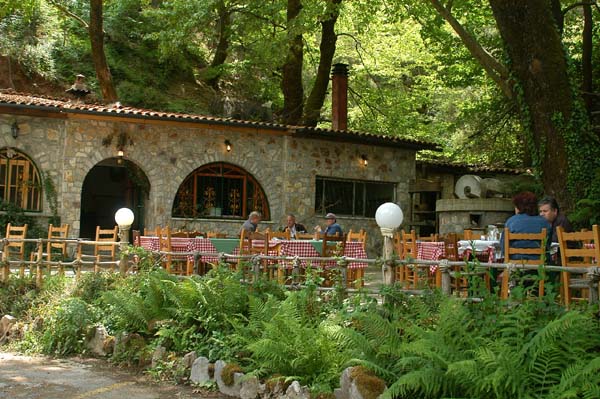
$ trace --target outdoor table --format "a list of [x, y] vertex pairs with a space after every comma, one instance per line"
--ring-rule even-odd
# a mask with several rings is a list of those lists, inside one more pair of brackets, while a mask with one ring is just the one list
[[[424, 260], [439, 260], [445, 258], [446, 254], [444, 242], [433, 242], [417, 241], [417, 259]], [[433, 264], [429, 266], [429, 275], [435, 275], [435, 280], [436, 286], [441, 287], [441, 274], [437, 264]]]
[[[201, 260], [208, 263], [218, 263], [218, 253], [224, 253], [236, 256], [239, 252], [239, 239], [207, 238], [179, 238], [171, 237], [172, 252], [207, 252], [214, 253], [214, 256], [206, 255], [201, 257]], [[280, 256], [320, 257], [323, 244], [321, 240], [271, 240], [269, 243], [269, 255], [273, 256], [282, 255]], [[365, 250], [360, 242], [346, 242], [345, 247], [344, 255], [348, 257], [366, 259], [367, 255]], [[159, 251], [159, 241], [158, 237], [145, 236], [140, 236], [140, 246], [152, 251]], [[347, 268], [356, 269], [367, 268], [367, 263], [361, 262], [350, 262]], [[290, 269], [294, 266], [291, 261], [281, 261], [280, 264], [286, 268]], [[323, 266], [328, 268], [337, 266], [335, 261], [327, 261]], [[301, 266], [306, 267], [307, 261], [301, 260]], [[320, 262], [317, 261], [312, 263], [314, 266]], [[189, 256], [188, 260], [193, 260], [193, 256]], [[271, 263], [279, 263], [276, 261], [271, 261]]]
[[492, 263], [501, 256], [500, 240], [460, 240], [458, 243], [458, 256], [464, 259], [469, 259], [474, 249], [475, 251], [475, 256], [481, 261]]
[[[321, 257], [323, 243], [322, 240], [281, 240], [277, 242], [281, 244], [280, 251], [282, 256], [317, 257]], [[365, 259], [368, 258], [361, 242], [346, 242], [345, 247], [344, 256], [355, 258]], [[314, 261], [310, 264], [318, 266], [322, 263], [320, 266], [327, 268], [336, 267], [336, 261], [320, 262]], [[350, 262], [347, 268], [354, 269], [362, 269], [367, 267], [367, 263], [361, 262]], [[285, 261], [281, 263], [287, 268], [292, 268], [293, 264], [289, 261]], [[309, 261], [301, 260], [301, 266], [306, 267]]]

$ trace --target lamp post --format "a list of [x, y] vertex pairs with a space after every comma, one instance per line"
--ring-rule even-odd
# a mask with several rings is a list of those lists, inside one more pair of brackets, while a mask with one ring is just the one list
[[[117, 224], [119, 229], [120, 251], [122, 252], [128, 247], [129, 230], [134, 220], [134, 214], [130, 209], [126, 208], [120, 208], [115, 214], [115, 221]], [[121, 258], [119, 267], [122, 274], [125, 274], [127, 267], [127, 261]]]
[[383, 252], [383, 257], [384, 263], [382, 268], [384, 284], [389, 285], [393, 285], [395, 278], [395, 269], [388, 264], [388, 262], [392, 257], [394, 248], [393, 239], [393, 232], [402, 224], [403, 218], [403, 214], [401, 209], [396, 203], [387, 202], [378, 207], [376, 211], [375, 218], [384, 239]]

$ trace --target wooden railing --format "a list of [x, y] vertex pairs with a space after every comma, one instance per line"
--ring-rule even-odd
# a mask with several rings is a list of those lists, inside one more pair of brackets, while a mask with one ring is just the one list
[[[424, 274], [428, 273], [430, 266], [437, 265], [441, 278], [441, 284], [438, 288], [447, 295], [452, 295], [452, 280], [477, 275], [481, 276], [493, 269], [502, 270], [510, 274], [518, 270], [525, 271], [543, 269], [547, 272], [564, 272], [586, 276], [589, 299], [591, 303], [598, 303], [598, 284], [600, 280], [600, 266], [580, 267], [568, 267], [545, 265], [526, 265], [515, 262], [507, 263], [492, 263], [465, 261], [402, 259], [393, 258], [388, 260], [353, 258], [344, 256], [336, 257], [313, 257], [257, 255], [245, 255], [209, 252], [181, 252], [147, 251], [162, 258], [168, 255], [193, 258], [193, 270], [198, 271], [202, 257], [217, 257], [220, 263], [242, 260], [249, 264], [249, 273], [244, 277], [248, 280], [258, 278], [263, 272], [263, 261], [283, 261], [292, 265], [292, 277], [287, 286], [294, 287], [301, 285], [300, 274], [303, 262], [312, 262], [316, 264], [324, 262], [335, 262], [335, 269], [339, 270], [342, 281], [346, 281], [348, 266], [351, 262], [357, 262], [380, 266], [382, 270], [382, 283], [384, 282], [383, 269], [395, 276], [396, 267], [409, 267], [415, 270], [426, 269]], [[82, 251], [82, 246], [115, 245], [122, 249], [126, 243], [72, 239], [1, 239], [0, 280], [7, 281], [12, 268], [23, 275], [27, 267], [36, 275], [36, 282], [41, 285], [45, 267], [50, 271], [55, 267], [59, 273], [64, 273], [64, 267], [73, 268], [75, 277], [79, 277], [83, 271], [98, 272], [107, 268], [125, 275], [136, 271], [136, 262], [132, 256], [120, 256], [116, 261], [105, 261], [86, 254]], [[47, 242], [65, 243], [76, 247], [74, 259], [70, 261], [49, 261], [43, 256], [43, 250]], [[7, 242], [32, 242], [37, 244], [35, 260], [10, 260], [8, 252], [3, 250]], [[407, 293], [419, 294], [430, 288], [423, 289], [406, 289]], [[374, 294], [378, 293], [380, 289], [360, 289]], [[356, 288], [346, 287], [348, 293], [357, 292]], [[283, 268], [281, 264], [274, 263], [271, 268]], [[465, 271], [453, 271], [458, 266]], [[322, 288], [326, 290], [333, 288]]]

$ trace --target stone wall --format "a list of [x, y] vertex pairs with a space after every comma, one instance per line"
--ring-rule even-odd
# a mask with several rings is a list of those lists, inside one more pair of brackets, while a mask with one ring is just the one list
[[[242, 222], [238, 220], [193, 219], [171, 218], [173, 202], [179, 186], [189, 174], [202, 165], [213, 162], [226, 162], [239, 166], [252, 174], [263, 187], [270, 207], [271, 220], [263, 222], [261, 227], [276, 228], [283, 225], [286, 213], [295, 213], [299, 221], [310, 227], [325, 223], [321, 215], [315, 213], [315, 183], [318, 176], [392, 182], [397, 183], [396, 200], [408, 214], [408, 182], [415, 177], [415, 150], [409, 149], [336, 142], [320, 139], [293, 137], [289, 132], [184, 123], [155, 123], [140, 121], [115, 121], [93, 116], [72, 115], [68, 118], [53, 118], [0, 115], [0, 147], [12, 147], [23, 152], [33, 160], [42, 174], [49, 174], [58, 190], [59, 213], [63, 223], [70, 223], [72, 236], [78, 236], [80, 229], [81, 192], [86, 175], [99, 162], [116, 156], [115, 138], [109, 147], [101, 144], [106, 137], [126, 133], [134, 143], [125, 147], [125, 158], [136, 164], [146, 175], [150, 184], [150, 192], [146, 203], [144, 219], [146, 226], [167, 225], [203, 230], [217, 230], [236, 235]], [[367, 228], [369, 235], [370, 256], [377, 256], [381, 240], [373, 218], [340, 217], [339, 222], [345, 230]], [[16, 140], [10, 136], [10, 125], [17, 118], [21, 133]], [[43, 213], [35, 215], [48, 217], [51, 212], [44, 197]], [[225, 151], [224, 140], [229, 140], [233, 148], [231, 152]], [[369, 159], [368, 167], [362, 164], [361, 158], [364, 153]]]

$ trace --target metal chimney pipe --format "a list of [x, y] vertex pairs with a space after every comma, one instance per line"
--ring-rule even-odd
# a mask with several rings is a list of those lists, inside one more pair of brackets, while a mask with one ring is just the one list
[[347, 122], [348, 116], [347, 103], [348, 81], [348, 65], [343, 63], [338, 63], [333, 65], [332, 72], [332, 126], [333, 130], [347, 130]]

